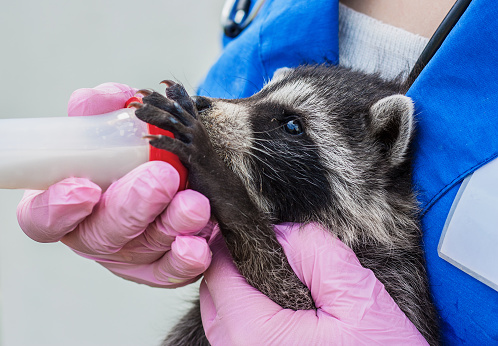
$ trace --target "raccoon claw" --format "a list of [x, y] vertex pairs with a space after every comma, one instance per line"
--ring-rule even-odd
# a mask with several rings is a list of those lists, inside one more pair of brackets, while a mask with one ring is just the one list
[[142, 103], [138, 102], [131, 102], [128, 106], [128, 108], [132, 108], [141, 109], [144, 105]]
[[141, 89], [137, 91], [137, 94], [141, 94], [144, 98], [145, 97], [149, 96], [154, 92], [147, 89]]
[[150, 134], [142, 136], [142, 139], [154, 140], [158, 140], [162, 139], [163, 136], [161, 135], [153, 135]]
[[165, 84], [168, 88], [173, 86], [177, 84], [176, 82], [169, 80], [164, 80], [159, 83], [161, 84]]
[[186, 111], [193, 117], [197, 119], [197, 115], [193, 100], [191, 98], [183, 86], [170, 80], [165, 80], [160, 83], [167, 85], [166, 94], [167, 98], [176, 102]]
[[182, 109], [171, 101], [161, 109], [152, 104], [149, 104], [144, 98], [145, 104], [134, 113], [141, 120], [145, 122], [171, 132], [175, 135], [176, 138], [183, 139], [187, 138], [187, 135], [192, 132], [191, 125], [192, 125], [188, 118], [189, 115]]

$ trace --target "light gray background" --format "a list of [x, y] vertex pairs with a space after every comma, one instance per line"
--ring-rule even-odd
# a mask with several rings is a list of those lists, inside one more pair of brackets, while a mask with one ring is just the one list
[[[65, 116], [68, 98], [73, 90], [111, 81], [119, 82], [140, 88], [160, 88], [158, 82], [164, 79], [177, 79], [192, 91], [220, 52], [220, 36], [219, 17], [223, 0], [204, 1], [200, 0], [104, 1], [89, 0], [81, 1], [2, 1], [0, 13], [0, 31], [2, 35], [0, 50], [0, 118]], [[15, 212], [16, 206], [22, 195], [21, 191], [0, 190], [0, 346], [53, 345], [157, 345], [186, 307], [186, 302], [196, 295], [196, 285], [178, 290], [156, 289], [128, 282], [112, 275], [97, 264], [79, 257], [60, 244], [39, 244], [29, 239], [18, 227]]]

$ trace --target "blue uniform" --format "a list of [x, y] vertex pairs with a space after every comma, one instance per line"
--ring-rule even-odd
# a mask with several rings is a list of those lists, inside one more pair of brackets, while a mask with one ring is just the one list
[[[423, 243], [426, 253], [429, 277], [436, 304], [441, 316], [443, 337], [448, 344], [491, 345], [498, 344], [498, 292], [478, 281], [439, 257], [437, 247], [445, 221], [462, 180], [476, 169], [498, 156], [498, 19], [498, 3], [494, 0], [474, 0], [431, 61], [407, 93], [415, 101], [417, 108], [417, 137], [415, 141], [415, 161], [414, 182], [420, 194], [419, 198], [423, 212], [422, 224], [424, 233]], [[232, 98], [247, 97], [260, 90], [276, 69], [283, 67], [294, 67], [304, 63], [338, 63], [338, 2], [329, 0], [267, 0], [254, 21], [235, 39], [224, 38], [224, 51], [200, 87], [199, 94], [213, 97]]]

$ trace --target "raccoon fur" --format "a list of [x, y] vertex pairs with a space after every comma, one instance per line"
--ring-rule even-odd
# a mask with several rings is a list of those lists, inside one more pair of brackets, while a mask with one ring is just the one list
[[[398, 305], [431, 345], [439, 344], [438, 316], [431, 299], [421, 245], [421, 233], [417, 219], [417, 205], [411, 185], [410, 143], [414, 132], [414, 107], [411, 100], [403, 94], [404, 84], [340, 67], [319, 65], [279, 70], [271, 81], [258, 93], [248, 98], [228, 100], [199, 97], [190, 98], [181, 85], [167, 81], [166, 97], [156, 92], [144, 91], [144, 104], [136, 112], [138, 118], [174, 133], [175, 139], [160, 136], [150, 141], [151, 145], [176, 153], [189, 171], [189, 185], [210, 199], [212, 211], [236, 266], [249, 283], [285, 309], [315, 309], [310, 293], [293, 272], [271, 226], [280, 222], [318, 223], [330, 230], [354, 251], [363, 266], [372, 270]], [[198, 303], [166, 338], [165, 345], [180, 345], [209, 344], [204, 336]]]

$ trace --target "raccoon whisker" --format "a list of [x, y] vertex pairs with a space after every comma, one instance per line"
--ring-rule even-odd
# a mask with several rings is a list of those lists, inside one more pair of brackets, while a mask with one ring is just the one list
[[256, 138], [253, 138], [252, 141], [253, 145], [250, 147], [254, 147], [254, 144], [257, 144], [258, 146], [267, 150], [277, 152], [281, 154], [284, 153], [288, 155], [290, 153], [298, 155], [303, 155], [303, 148], [311, 151], [320, 149], [316, 144], [300, 143], [299, 148], [295, 148], [295, 146], [291, 144], [277, 143], [273, 140], [269, 140]]
[[[268, 161], [273, 162], [277, 161], [282, 165], [286, 166], [293, 171], [295, 170], [307, 172], [309, 171], [306, 167], [311, 164], [312, 166], [315, 159], [311, 152], [295, 153], [295, 154], [289, 151], [281, 150], [275, 150], [264, 148], [251, 147], [252, 151], [254, 151], [253, 155], [254, 154], [258, 153], [263, 155]], [[288, 159], [291, 158], [291, 160]]]
[[[287, 183], [288, 181], [280, 172], [274, 169], [275, 168], [271, 163], [270, 161], [265, 160], [257, 155], [253, 153], [249, 152], [248, 154], [255, 160], [263, 165], [263, 169], [262, 170], [260, 170], [259, 174], [262, 174], [270, 179], [270, 181], [279, 181], [283, 183]], [[265, 166], [269, 170], [264, 170]], [[271, 174], [269, 173], [267, 172], [271, 172]]]
[[273, 138], [263, 138], [251, 137], [248, 139], [252, 142], [268, 142], [270, 143], [275, 141], [275, 139]]
[[289, 155], [289, 157], [292, 157], [292, 161], [289, 162], [284, 154], [289, 154], [289, 151], [272, 149], [273, 148], [260, 148], [252, 145], [247, 153], [252, 156], [255, 155], [259, 159], [264, 159], [255, 154], [258, 153], [262, 154], [269, 161], [277, 161], [283, 163], [290, 168], [295, 169], [301, 166], [306, 167], [306, 162], [308, 162], [310, 157], [312, 159], [311, 153], [297, 153], [294, 155]]
[[[309, 184], [317, 187], [321, 187], [316, 183], [318, 182], [312, 180], [309, 175], [307, 166], [298, 162], [288, 163], [284, 160], [280, 160], [285, 163], [284, 167], [288, 167], [288, 168], [277, 171], [271, 163], [270, 158], [275, 156], [262, 152], [268, 157], [268, 161], [257, 155], [248, 150], [247, 154], [254, 159], [261, 163], [266, 167], [270, 169], [271, 174], [264, 170], [260, 173], [269, 178], [273, 181], [277, 180], [283, 183], [289, 183], [289, 179], [283, 174], [292, 170], [296, 174], [294, 177], [306, 184]], [[305, 162], [304, 158], [301, 162]]]
[[[294, 152], [299, 155], [303, 154], [302, 149], [305, 149], [311, 151], [315, 151], [319, 149], [319, 145], [316, 144], [300, 143], [299, 148], [297, 151], [295, 147], [289, 146], [285, 147], [285, 151], [281, 148], [277, 151], [281, 153], [283, 152], [287, 153], [292, 152]], [[264, 146], [264, 144], [269, 143], [273, 143], [276, 141], [273, 139], [272, 139], [251, 138], [252, 143], [265, 143], [260, 146]], [[264, 147], [267, 148], [270, 150], [270, 147], [266, 146]], [[277, 150], [276, 147], [275, 150]]]
[[270, 134], [275, 131], [281, 129], [281, 126], [276, 126], [278, 127], [273, 128], [263, 131], [254, 131], [254, 134]]
[[253, 153], [249, 153], [250, 156], [254, 159], [261, 163], [266, 167], [270, 170], [269, 171], [273, 173], [275, 175], [269, 175], [264, 169], [260, 171], [263, 174], [267, 177], [272, 178], [272, 180], [276, 180], [274, 179], [276, 178], [282, 182], [286, 182], [286, 179], [283, 178], [279, 172], [274, 169], [274, 167], [269, 161], [265, 160], [258, 156]]

